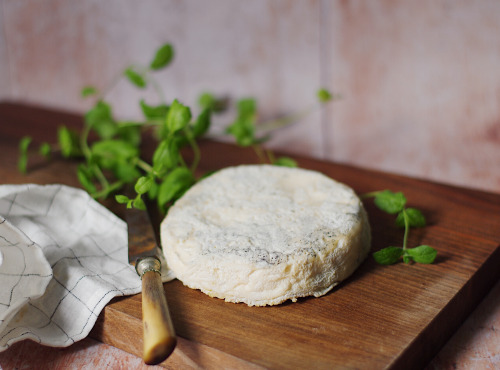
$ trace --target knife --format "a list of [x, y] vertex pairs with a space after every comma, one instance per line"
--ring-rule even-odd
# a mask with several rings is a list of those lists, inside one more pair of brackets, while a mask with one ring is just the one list
[[173, 351], [177, 342], [176, 335], [170, 315], [161, 278], [161, 263], [158, 257], [159, 249], [156, 236], [148, 212], [133, 208], [126, 210], [126, 219], [128, 227], [129, 249], [135, 252], [129, 259], [130, 263], [135, 265], [136, 270], [142, 281], [142, 310], [143, 332], [143, 359], [146, 364], [151, 365], [157, 364], [165, 360]]

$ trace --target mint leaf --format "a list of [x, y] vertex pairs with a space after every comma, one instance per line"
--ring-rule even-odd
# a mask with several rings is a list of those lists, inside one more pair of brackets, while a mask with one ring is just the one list
[[91, 153], [91, 160], [102, 168], [110, 170], [120, 180], [126, 183], [132, 182], [141, 175], [135, 166], [139, 152], [137, 147], [125, 141], [116, 139], [114, 140], [103, 140], [94, 143], [90, 149]]
[[[410, 227], [422, 227], [426, 226], [426, 219], [424, 215], [423, 215], [421, 211], [415, 208], [406, 208], [405, 211], [408, 217]], [[405, 227], [404, 218], [403, 212], [400, 212], [397, 216], [395, 222], [398, 227]]]
[[376, 262], [383, 265], [388, 265], [395, 264], [400, 258], [403, 254], [403, 249], [399, 247], [394, 247], [390, 246], [373, 253], [373, 256]]
[[255, 128], [253, 122], [247, 119], [242, 119], [236, 121], [226, 129], [226, 132], [230, 134], [235, 138], [238, 145], [245, 147], [255, 144]]
[[166, 104], [162, 104], [155, 106], [149, 105], [144, 102], [143, 98], [140, 102], [140, 104], [141, 108], [144, 115], [148, 120], [160, 120], [165, 119], [166, 116], [168, 112], [169, 108]]
[[147, 195], [149, 199], [157, 199], [158, 192], [159, 188], [159, 185], [154, 181], [153, 181], [152, 185]]
[[211, 113], [210, 109], [206, 108], [199, 114], [199, 115], [192, 128], [192, 132], [194, 137], [196, 138], [201, 136], [205, 134], [209, 129], [211, 124]]
[[111, 168], [115, 177], [125, 183], [131, 183], [137, 178], [141, 175], [141, 174], [135, 166], [134, 164], [129, 161], [121, 159]]
[[186, 127], [189, 122], [191, 118], [191, 112], [189, 108], [181, 103], [176, 99], [172, 104], [169, 109], [168, 114], [166, 118], [166, 125], [169, 133], [174, 133]]
[[176, 199], [186, 191], [195, 181], [193, 175], [190, 170], [184, 167], [178, 167], [168, 174], [164, 181], [161, 184], [158, 191], [158, 202], [159, 206], [163, 207], [169, 202]]
[[294, 159], [287, 157], [279, 157], [272, 163], [275, 165], [287, 167], [296, 167], [298, 166], [296, 161]]
[[255, 126], [257, 115], [257, 109], [256, 100], [251, 98], [246, 98], [238, 101], [237, 105], [238, 113], [237, 117], [233, 123], [226, 128], [226, 133], [231, 134], [240, 146], [249, 146], [257, 143], [255, 136], [256, 127]]
[[96, 142], [92, 145], [91, 150], [92, 155], [94, 159], [98, 160], [105, 168], [111, 168], [115, 162], [117, 162], [121, 160], [125, 161], [137, 156], [138, 156], [139, 152], [137, 147], [123, 140], [113, 139], [115, 140], [109, 139], [111, 140], [104, 140]]
[[128, 203], [130, 199], [127, 196], [123, 195], [115, 195], [115, 200], [120, 204], [124, 204]]
[[433, 263], [437, 255], [437, 251], [433, 248], [427, 245], [422, 245], [420, 246], [406, 249], [406, 253], [413, 258], [414, 261], [420, 263], [426, 264], [430, 264]]
[[91, 170], [83, 164], [79, 164], [77, 170], [77, 177], [80, 183], [88, 193], [93, 194], [97, 192], [97, 189], [92, 180], [93, 178], [93, 174]]
[[174, 167], [178, 164], [180, 158], [179, 149], [176, 142], [175, 138], [171, 137], [161, 141], [154, 153], [152, 161], [153, 165], [153, 169], [157, 174], [157, 176], [162, 177], [166, 171]]
[[243, 119], [254, 119], [256, 115], [257, 111], [257, 103], [255, 99], [253, 98], [246, 98], [239, 100], [237, 104], [238, 114], [238, 118]]
[[20, 140], [19, 145], [19, 149], [20, 155], [18, 161], [18, 170], [22, 173], [26, 173], [27, 171], [28, 155], [28, 148], [32, 140], [32, 138], [28, 136], [25, 136]]
[[402, 211], [406, 203], [406, 198], [402, 192], [395, 193], [389, 190], [385, 190], [376, 194], [374, 201], [375, 205], [380, 209], [390, 214], [395, 214]]
[[50, 157], [51, 151], [51, 146], [49, 143], [45, 142], [41, 144], [39, 148], [39, 152], [43, 157], [48, 158]]
[[174, 56], [174, 50], [172, 46], [172, 45], [167, 43], [162, 46], [157, 50], [155, 55], [151, 63], [150, 64], [150, 68], [153, 70], [158, 70], [163, 68], [169, 64], [172, 60]]
[[209, 109], [214, 112], [218, 113], [222, 112], [226, 110], [228, 105], [228, 98], [218, 98], [210, 93], [206, 92], [201, 94], [198, 98], [198, 103], [202, 109]]
[[80, 147], [79, 136], [77, 132], [71, 130], [64, 126], [60, 126], [57, 133], [58, 135], [58, 142], [61, 149], [62, 155], [67, 158], [72, 157], [76, 157], [82, 155], [82, 152]]
[[105, 139], [109, 139], [113, 137], [117, 132], [117, 128], [114, 120], [112, 116], [112, 111], [110, 105], [102, 101], [98, 101], [93, 108], [88, 111], [85, 115], [85, 123], [89, 126], [96, 131], [100, 138]]
[[215, 105], [216, 99], [214, 95], [206, 92], [201, 94], [198, 98], [198, 103], [202, 109], [212, 109]]
[[144, 201], [140, 195], [139, 195], [134, 199], [132, 204], [134, 208], [145, 211], [146, 210], [146, 206]]
[[124, 71], [124, 74], [131, 83], [140, 88], [145, 88], [146, 86], [146, 81], [144, 77], [133, 69], [131, 66]]
[[81, 91], [81, 96], [83, 97], [87, 97], [92, 95], [96, 95], [97, 94], [97, 90], [95, 87], [91, 86], [85, 86]]
[[136, 193], [141, 195], [147, 193], [151, 188], [154, 181], [151, 177], [142, 176], [137, 180], [135, 185], [134, 188], [136, 192]]
[[127, 142], [135, 146], [139, 147], [142, 139], [141, 132], [141, 125], [133, 122], [118, 122], [117, 125], [116, 135], [122, 140]]
[[318, 89], [317, 96], [318, 98], [321, 103], [324, 103], [329, 101], [333, 98], [331, 93], [327, 90], [323, 88], [319, 90]]

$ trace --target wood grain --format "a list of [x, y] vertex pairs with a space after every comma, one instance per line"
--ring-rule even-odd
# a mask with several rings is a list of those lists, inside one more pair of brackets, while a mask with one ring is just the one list
[[[500, 258], [500, 195], [453, 187], [401, 176], [298, 157], [298, 162], [303, 167], [317, 170], [351, 186], [359, 193], [388, 188], [402, 191], [407, 195], [410, 205], [423, 209], [431, 224], [423, 229], [411, 231], [409, 245], [430, 244], [439, 250], [438, 261], [432, 265], [399, 265], [388, 267], [379, 266], [369, 257], [352, 277], [324, 297], [300, 299], [297, 303], [287, 303], [273, 307], [250, 307], [240, 304], [226, 303], [185, 287], [177, 280], [164, 285], [175, 328], [180, 338], [179, 347], [163, 365], [167, 367], [182, 363], [209, 368], [228, 360], [240, 367], [293, 368], [420, 368], [430, 360], [498, 279]], [[55, 158], [50, 164], [31, 162], [28, 177], [17, 174], [15, 165], [18, 137], [29, 132], [39, 140], [51, 140], [53, 129], [63, 121], [78, 126], [80, 118], [72, 115], [9, 104], [0, 104], [0, 144], [6, 159], [0, 170], [2, 182], [14, 183], [33, 182], [40, 183], [61, 182], [77, 186], [72, 170], [76, 165]], [[113, 300], [100, 316], [91, 336], [137, 355], [141, 354], [141, 298], [137, 295]], [[253, 152], [239, 149], [231, 145], [205, 141], [202, 145], [202, 170], [215, 169], [238, 163], [256, 163]], [[379, 211], [368, 201], [366, 205], [373, 231], [373, 250], [402, 243], [402, 232], [393, 226], [393, 219]]]

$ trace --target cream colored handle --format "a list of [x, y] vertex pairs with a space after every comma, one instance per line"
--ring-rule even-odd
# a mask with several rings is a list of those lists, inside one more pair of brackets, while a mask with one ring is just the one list
[[157, 364], [165, 360], [173, 351], [177, 342], [175, 331], [170, 316], [159, 269], [146, 270], [142, 275], [142, 303], [143, 325], [143, 359], [146, 364], [151, 365]]

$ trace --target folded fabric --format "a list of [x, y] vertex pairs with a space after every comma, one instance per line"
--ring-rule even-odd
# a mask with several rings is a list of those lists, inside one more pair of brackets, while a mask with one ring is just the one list
[[[103, 308], [113, 297], [133, 294], [141, 292], [141, 282], [133, 267], [128, 262], [127, 224], [82, 190], [62, 185], [0, 185], [0, 321], [0, 352], [14, 343], [24, 339], [31, 339], [44, 345], [65, 347], [87, 336]], [[162, 281], [172, 280], [173, 276], [164, 268]]]

